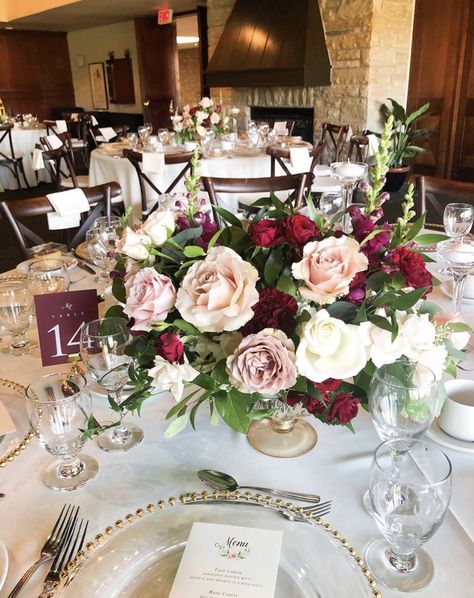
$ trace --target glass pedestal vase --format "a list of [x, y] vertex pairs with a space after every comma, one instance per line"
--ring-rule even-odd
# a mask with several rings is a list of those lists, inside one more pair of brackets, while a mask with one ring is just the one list
[[272, 416], [263, 420], [256, 420], [251, 423], [247, 432], [247, 439], [251, 446], [260, 452], [273, 457], [287, 458], [300, 456], [312, 450], [317, 443], [318, 437], [314, 428], [302, 418], [310, 415], [301, 405], [289, 406], [284, 399], [276, 398], [258, 402], [254, 407], [258, 409], [273, 410]]

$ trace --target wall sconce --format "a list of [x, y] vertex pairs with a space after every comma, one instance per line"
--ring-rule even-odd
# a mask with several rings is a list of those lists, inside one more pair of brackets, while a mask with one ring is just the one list
[[76, 57], [76, 61], [77, 67], [82, 68], [86, 66], [86, 60], [85, 55], [81, 54], [77, 54]]

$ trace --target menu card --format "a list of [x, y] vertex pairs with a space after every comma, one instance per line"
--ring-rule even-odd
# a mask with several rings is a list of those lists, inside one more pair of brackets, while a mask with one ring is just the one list
[[274, 598], [283, 532], [278, 531], [255, 528], [196, 522], [193, 525], [169, 598]]

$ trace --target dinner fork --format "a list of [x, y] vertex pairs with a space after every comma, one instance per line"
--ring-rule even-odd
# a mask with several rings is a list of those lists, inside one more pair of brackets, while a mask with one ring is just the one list
[[22, 587], [31, 577], [40, 565], [54, 557], [59, 549], [70, 528], [71, 524], [77, 517], [79, 507], [75, 508], [71, 505], [64, 505], [45, 543], [40, 552], [40, 557], [24, 574], [15, 586], [8, 596], [8, 598], [13, 598], [17, 596]]

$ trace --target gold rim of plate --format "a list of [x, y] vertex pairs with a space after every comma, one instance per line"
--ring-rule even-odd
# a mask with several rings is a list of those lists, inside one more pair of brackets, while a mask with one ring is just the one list
[[54, 582], [50, 592], [45, 594], [44, 598], [54, 598], [60, 595], [61, 591], [71, 582], [80, 569], [90, 557], [94, 555], [95, 550], [101, 547], [117, 533], [156, 511], [163, 511], [179, 504], [220, 503], [228, 501], [229, 503], [255, 505], [266, 507], [278, 512], [285, 512], [292, 511], [314, 527], [319, 527], [346, 550], [367, 583], [368, 587], [374, 598], [382, 598], [382, 593], [378, 590], [376, 581], [362, 558], [355, 549], [343, 535], [320, 517], [316, 517], [311, 514], [305, 514], [302, 508], [272, 497], [250, 492], [242, 493], [238, 491], [215, 491], [211, 493], [204, 491], [202, 492], [188, 492], [180, 494], [179, 498], [171, 497], [148, 504], [145, 508], [137, 508], [134, 513], [127, 513], [124, 518], [117, 520], [85, 545], [65, 567], [60, 576], [60, 581]]
[[[19, 440], [17, 447], [11, 450], [4, 456], [0, 458], [0, 469], [5, 468], [10, 463], [14, 461], [21, 453], [30, 444], [34, 434], [30, 430], [23, 438]], [[8, 379], [0, 378], [0, 388], [5, 387], [13, 390], [24, 396], [25, 390], [24, 386]]]

